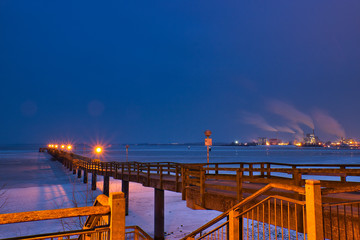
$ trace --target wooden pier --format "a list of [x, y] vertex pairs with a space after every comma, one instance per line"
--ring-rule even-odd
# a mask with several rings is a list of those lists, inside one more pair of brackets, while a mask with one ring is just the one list
[[[96, 184], [96, 175], [104, 175], [104, 194], [109, 195], [109, 178], [119, 179], [123, 181], [123, 191], [128, 199], [128, 181], [140, 183], [147, 187], [155, 188], [155, 199], [161, 203], [155, 204], [155, 214], [163, 212], [163, 189], [182, 193], [182, 199], [187, 201], [187, 206], [193, 209], [212, 209], [224, 212], [271, 183], [274, 187], [259, 195], [256, 200], [247, 203], [247, 208], [268, 197], [276, 195], [301, 201], [305, 200], [305, 180], [311, 178], [318, 178], [321, 189], [322, 203], [327, 204], [360, 200], [358, 192], [360, 188], [360, 181], [349, 181], [348, 177], [360, 177], [360, 165], [330, 164], [283, 164], [266, 162], [248, 163], [240, 163], [184, 164], [172, 162], [153, 162], [149, 163], [139, 162], [102, 162], [78, 155], [53, 149], [47, 149], [48, 153], [63, 164], [72, 172], [78, 171], [78, 177], [82, 176], [87, 183], [88, 173], [92, 174], [92, 185]], [[163, 239], [163, 228], [164, 218], [158, 215], [155, 224], [155, 239]], [[341, 224], [346, 225], [346, 216], [336, 213], [338, 222], [336, 226], [332, 224], [324, 234], [330, 236], [335, 228], [340, 229]], [[324, 220], [324, 224], [331, 223], [334, 212], [329, 212], [324, 207], [324, 216], [330, 216], [330, 221]], [[359, 214], [352, 214], [351, 218], [353, 222], [360, 222]], [[300, 224], [296, 228], [300, 232], [306, 229]], [[356, 206], [352, 211], [360, 211]], [[356, 224], [356, 229], [360, 228]]]

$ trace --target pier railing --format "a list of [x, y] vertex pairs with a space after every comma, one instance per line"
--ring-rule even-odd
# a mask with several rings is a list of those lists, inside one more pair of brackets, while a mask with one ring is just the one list
[[[213, 163], [196, 163], [192, 164], [186, 163], [164, 162], [105, 162], [62, 151], [52, 149], [48, 149], [49, 153], [62, 160], [64, 164], [75, 173], [76, 169], [80, 169], [87, 173], [89, 172], [127, 181], [133, 181], [141, 183], [146, 186], [156, 187], [155, 188], [181, 192], [183, 200], [187, 199], [188, 191], [195, 191], [199, 193], [195, 204], [201, 207], [206, 207], [206, 196], [212, 192], [216, 191], [220, 191], [227, 195], [232, 196], [235, 202], [232, 205], [253, 193], [263, 186], [270, 183], [290, 184], [297, 186], [305, 186], [305, 179], [317, 179], [321, 181], [323, 195], [327, 195], [342, 192], [352, 192], [360, 190], [360, 164], [294, 164], [263, 162], [253, 162], [249, 163], [241, 162]], [[291, 195], [284, 195], [288, 197], [294, 197]], [[249, 182], [253, 186], [249, 188]], [[224, 211], [227, 209], [216, 209]]]
[[[236, 212], [244, 219], [250, 219], [248, 223], [255, 228], [259, 226], [259, 235], [262, 229], [260, 224], [270, 224], [266, 221], [266, 212], [261, 211], [262, 206], [272, 206], [271, 214], [275, 214], [277, 219], [287, 219], [281, 216], [281, 206], [285, 209], [284, 201], [297, 210], [297, 230], [290, 227], [290, 235], [293, 231], [303, 234], [313, 232], [319, 235], [318, 231], [308, 229], [319, 224], [308, 224], [308, 219], [304, 225], [303, 216], [308, 210], [309, 203], [304, 203], [305, 195], [304, 188], [308, 179], [318, 179], [319, 185], [317, 197], [320, 193], [321, 198], [320, 202], [324, 202], [324, 207], [320, 204], [321, 212], [325, 216], [320, 218], [324, 226], [321, 231], [325, 237], [335, 239], [344, 236], [355, 239], [360, 239], [357, 234], [359, 232], [360, 216], [358, 202], [348, 203], [351, 199], [359, 199], [356, 194], [346, 195], [350, 193], [360, 191], [360, 164], [288, 164], [264, 162], [241, 163], [237, 162], [219, 163], [201, 163], [189, 164], [169, 162], [102, 162], [55, 150], [49, 150], [51, 154], [61, 161], [70, 169], [75, 169], [129, 181], [139, 182], [146, 186], [173, 191], [182, 192], [183, 199], [187, 201], [188, 206], [197, 209], [214, 209], [226, 212], [231, 207], [256, 194], [258, 190], [266, 186], [276, 184], [281, 187], [269, 189], [257, 197], [257, 201], [249, 203], [244, 210], [254, 207], [247, 212]], [[216, 230], [216, 234], [221, 235], [219, 231], [229, 228], [229, 221]], [[280, 224], [274, 228], [283, 230], [281, 234], [287, 234], [285, 221], [282, 228]], [[265, 219], [257, 218], [257, 214], [265, 214]], [[271, 218], [270, 226], [277, 221]], [[306, 215], [306, 219], [314, 215]], [[347, 202], [342, 204], [337, 202]]]
[[7, 238], [6, 240], [24, 239], [29, 240], [71, 239], [86, 240], [133, 240], [152, 240], [152, 238], [137, 226], [125, 227], [125, 201], [123, 193], [111, 193], [109, 197], [100, 194], [96, 199], [93, 206], [89, 207], [84, 207], [61, 209], [47, 210], [27, 212], [0, 214], [0, 225], [7, 224], [46, 220], [88, 216], [83, 228], [76, 230], [53, 233], [40, 234], [36, 235]]
[[[240, 202], [230, 209], [188, 235], [181, 240], [210, 239], [214, 240], [221, 239], [233, 240], [238, 239], [306, 239], [311, 240], [334, 239], [360, 239], [360, 201], [351, 201], [336, 203], [323, 203], [320, 181], [316, 180], [306, 180], [305, 187], [289, 186], [278, 184], [270, 184], [251, 195]], [[304, 200], [300, 200], [277, 195], [264, 198], [260, 197], [274, 188], [296, 192], [303, 196]]]
[[324, 228], [324, 235], [326, 239], [360, 239], [360, 201], [348, 201], [350, 202], [331, 203], [327, 203], [323, 204]]
[[269, 184], [256, 192], [206, 224], [184, 237], [183, 240], [198, 239], [227, 239], [231, 240], [240, 239], [271, 239], [271, 236], [279, 236], [276, 234], [281, 234], [281, 239], [291, 239], [286, 237], [292, 234], [297, 240], [299, 236], [305, 236], [305, 222], [306, 216], [305, 205], [305, 201], [301, 201], [280, 196], [270, 196], [257, 202], [253, 202], [260, 196], [274, 188], [281, 189], [289, 191], [293, 191], [303, 195], [305, 194], [305, 189], [301, 187], [278, 184]]

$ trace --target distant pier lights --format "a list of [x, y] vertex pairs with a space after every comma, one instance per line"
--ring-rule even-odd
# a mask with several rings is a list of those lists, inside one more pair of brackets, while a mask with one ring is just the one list
[[212, 133], [210, 130], [206, 130], [204, 133], [206, 137], [205, 140], [205, 145], [207, 148], [207, 162], [209, 165], [209, 154], [210, 146], [212, 146], [212, 139], [210, 137]]

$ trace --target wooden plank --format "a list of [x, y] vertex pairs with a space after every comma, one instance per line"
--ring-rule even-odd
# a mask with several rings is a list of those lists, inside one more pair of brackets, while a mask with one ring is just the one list
[[25, 212], [16, 213], [0, 214], [0, 225], [3, 224], [18, 223], [23, 222], [36, 221], [54, 219], [66, 218], [83, 216], [96, 215], [104, 215], [110, 213], [110, 206], [90, 206], [92, 207], [69, 208], [64, 209], [48, 210], [37, 211]]
[[225, 180], [230, 180], [235, 181], [236, 179], [236, 175], [228, 174], [229, 175], [225, 174], [219, 174], [217, 175], [207, 174], [207, 179]]
[[214, 189], [228, 191], [236, 192], [237, 191], [237, 187], [236, 186], [222, 185], [212, 184], [206, 183], [205, 186], [206, 189], [211, 189], [209, 188]]

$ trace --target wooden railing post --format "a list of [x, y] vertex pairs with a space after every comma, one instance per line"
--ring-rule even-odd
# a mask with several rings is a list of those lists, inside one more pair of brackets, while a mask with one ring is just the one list
[[251, 163], [248, 164], [249, 170], [249, 177], [253, 177], [253, 164]]
[[175, 185], [176, 183], [175, 188], [175, 192], [176, 192], [180, 191], [178, 190], [179, 176], [179, 171], [178, 166], [179, 168], [178, 164], [176, 164], [175, 175], [176, 175], [175, 178]]
[[237, 200], [239, 203], [242, 199], [242, 191], [243, 193], [242, 185], [243, 169], [241, 168], [242, 169], [237, 169], [236, 181], [237, 193]]
[[294, 185], [299, 186], [301, 186], [301, 173], [298, 171], [300, 170], [295, 167], [297, 166], [293, 166], [292, 168], [292, 172], [293, 178], [292, 176], [294, 183]]
[[205, 207], [205, 186], [206, 176], [205, 172], [206, 173], [204, 169], [202, 167], [200, 170], [200, 205], [201, 207]]
[[150, 164], [148, 164], [147, 169], [147, 186], [150, 186], [150, 173], [151, 175], [150, 170], [151, 172], [150, 168]]
[[113, 162], [110, 162], [110, 166], [109, 171], [110, 176], [114, 176], [113, 173]]
[[109, 199], [109, 204], [111, 209], [110, 222], [110, 240], [124, 240], [125, 238], [125, 201], [124, 194], [120, 192], [121, 193], [111, 193]]
[[160, 179], [159, 177], [160, 183], [160, 189], [163, 189], [163, 168], [164, 167], [160, 166]]
[[228, 231], [229, 240], [237, 240], [242, 239], [242, 236], [240, 236], [240, 223], [238, 215], [240, 214], [236, 211], [232, 210], [229, 213], [229, 218], [228, 216], [229, 222], [229, 226]]
[[260, 164], [261, 172], [261, 177], [264, 177], [264, 163], [262, 163]]
[[322, 207], [321, 188], [319, 180], [306, 180], [305, 188], [306, 198], [306, 223], [308, 236], [308, 240], [324, 240], [323, 231], [323, 220]]
[[139, 240], [139, 231], [136, 227], [134, 230], [134, 240]]
[[140, 182], [140, 176], [139, 178], [140, 169], [138, 161], [136, 164], [137, 164], [137, 182]]
[[182, 200], [186, 200], [186, 176], [187, 178], [186, 174], [186, 170], [184, 166], [182, 166], [181, 169], [181, 173], [182, 189]]
[[114, 164], [115, 178], [116, 179], [118, 179], [118, 163], [117, 162], [115, 163]]
[[130, 180], [131, 172], [131, 164], [132, 163], [128, 162], [128, 180]]
[[[340, 176], [341, 176], [340, 179], [342, 183], [345, 183], [346, 181], [346, 175], [343, 173], [341, 173]], [[340, 170], [343, 171], [345, 171], [345, 166], [340, 166]]]

